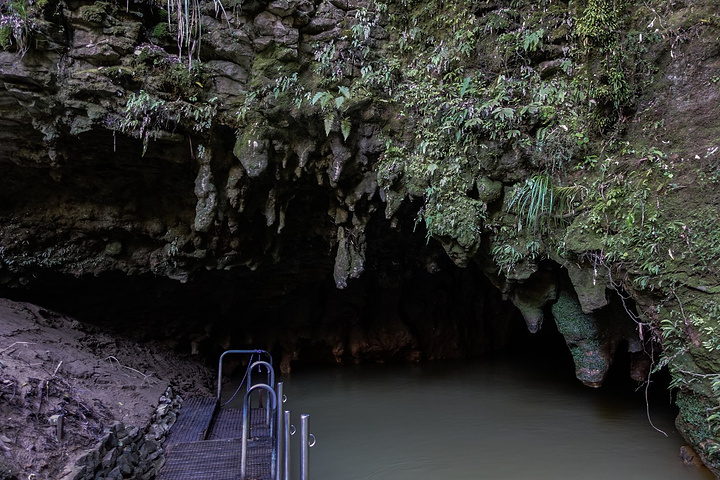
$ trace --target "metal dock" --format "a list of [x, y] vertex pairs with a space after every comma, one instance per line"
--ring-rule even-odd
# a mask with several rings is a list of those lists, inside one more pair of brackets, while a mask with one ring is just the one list
[[[290, 436], [295, 433], [295, 428], [290, 423], [291, 412], [282, 408], [285, 399], [282, 382], [276, 383], [270, 354], [263, 350], [231, 350], [221, 354], [218, 371], [218, 389], [216, 398], [188, 398], [184, 402], [164, 444], [166, 455], [164, 465], [157, 475], [155, 480], [290, 480]], [[221, 403], [221, 383], [224, 357], [230, 354], [250, 356], [245, 377], [233, 396], [237, 395], [245, 384], [242, 408], [229, 408]], [[314, 436], [308, 433], [308, 416], [304, 413], [301, 417], [300, 440], [300, 480], [308, 480], [308, 448], [315, 444]], [[254, 377], [264, 377], [258, 381]]]

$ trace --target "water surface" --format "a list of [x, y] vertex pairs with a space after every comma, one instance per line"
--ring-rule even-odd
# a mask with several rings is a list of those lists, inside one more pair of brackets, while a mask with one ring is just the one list
[[[684, 466], [679, 457], [679, 447], [685, 443], [674, 428], [674, 412], [666, 395], [650, 398], [650, 413], [654, 425], [668, 433], [667, 437], [653, 429], [648, 420], [644, 392], [613, 388], [589, 389], [566, 375], [553, 373], [540, 363], [531, 364], [501, 359], [470, 362], [439, 362], [414, 365], [379, 365], [332, 367], [297, 370], [285, 380], [285, 391], [289, 398], [286, 408], [293, 409], [293, 423], [298, 426], [300, 413], [310, 413], [310, 430], [317, 438], [317, 445], [311, 449], [310, 478], [314, 480], [435, 480], [439, 479], [540, 480], [646, 479], [651, 480], [714, 479], [710, 471]], [[297, 453], [297, 437], [292, 438]]]

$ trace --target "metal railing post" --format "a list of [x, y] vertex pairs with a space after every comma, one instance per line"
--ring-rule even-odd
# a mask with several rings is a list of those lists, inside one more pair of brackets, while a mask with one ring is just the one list
[[291, 411], [285, 409], [284, 414], [283, 434], [284, 440], [284, 450], [283, 454], [284, 460], [284, 475], [283, 480], [290, 480], [291, 461], [290, 456], [290, 436], [295, 432], [291, 432]]
[[[301, 480], [308, 480], [309, 476], [309, 448], [315, 444], [315, 440], [313, 435], [309, 433], [309, 414], [301, 414], [300, 438], [301, 444], [300, 456], [301, 470]], [[313, 442], [309, 443], [309, 437], [313, 436]]]
[[282, 403], [284, 402], [283, 387], [283, 382], [278, 382], [276, 389], [276, 394], [278, 402], [278, 406], [276, 410], [277, 416], [277, 420], [276, 424], [277, 428], [276, 448], [278, 455], [277, 454], [276, 480], [280, 480], [282, 473], [283, 461], [282, 457], [284, 452], [284, 438], [282, 434], [284, 430], [283, 419], [283, 414]]

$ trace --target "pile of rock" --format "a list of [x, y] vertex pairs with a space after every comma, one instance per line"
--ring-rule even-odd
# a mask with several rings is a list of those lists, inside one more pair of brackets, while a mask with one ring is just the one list
[[93, 448], [80, 455], [62, 474], [61, 480], [120, 480], [128, 478], [140, 480], [151, 480], [165, 463], [165, 456], [162, 445], [169, 430], [176, 420], [178, 411], [182, 403], [182, 397], [174, 393], [169, 386], [164, 395], [160, 397], [159, 404], [148, 426], [142, 429], [136, 426], [127, 426], [122, 423], [118, 423], [106, 429], [103, 437]]

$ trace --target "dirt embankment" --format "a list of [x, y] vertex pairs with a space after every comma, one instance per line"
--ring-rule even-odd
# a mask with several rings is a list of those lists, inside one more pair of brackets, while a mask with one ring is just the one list
[[[147, 425], [157, 405], [158, 399], [170, 385], [180, 392], [206, 395], [213, 375], [202, 365], [180, 357], [151, 344], [141, 345], [125, 339], [112, 337], [96, 328], [31, 304], [0, 299], [0, 480], [21, 479], [56, 479], [64, 466], [98, 441], [108, 427], [119, 422], [140, 427]], [[61, 416], [62, 432], [59, 438], [57, 424]]]

